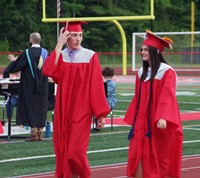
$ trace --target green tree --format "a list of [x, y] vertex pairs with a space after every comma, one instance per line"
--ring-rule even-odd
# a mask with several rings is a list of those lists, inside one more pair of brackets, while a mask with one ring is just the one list
[[[57, 24], [53, 22], [51, 23], [42, 23], [42, 0], [0, 0], [0, 42], [8, 41], [10, 51], [16, 51], [27, 48], [29, 45], [29, 36], [31, 32], [38, 31], [42, 37], [42, 45], [46, 47], [50, 51], [53, 49], [57, 40]], [[191, 31], [191, 0], [185, 0], [181, 1], [173, 0], [154, 0], [155, 4], [154, 5], [155, 20], [151, 21], [149, 20], [127, 21], [119, 21], [123, 28], [126, 34], [128, 51], [131, 51], [132, 47], [132, 32], [143, 32], [147, 29], [151, 29], [154, 31]], [[149, 0], [89, 0], [61, 0], [61, 17], [89, 17], [124, 16], [131, 16], [148, 15], [149, 13], [150, 5]], [[121, 37], [119, 31], [115, 25], [111, 22], [101, 21], [103, 22], [90, 22], [85, 26], [84, 31], [85, 34], [83, 44], [85, 46], [93, 49], [97, 51], [121, 51], [122, 45]], [[57, 5], [55, 0], [46, 0], [46, 16], [49, 18], [55, 18], [57, 15]], [[198, 31], [200, 27], [200, 0], [195, 0], [195, 19], [196, 17], [195, 26], [195, 30]]]

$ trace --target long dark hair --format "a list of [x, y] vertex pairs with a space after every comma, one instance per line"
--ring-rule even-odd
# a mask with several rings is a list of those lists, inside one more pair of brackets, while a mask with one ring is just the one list
[[[161, 52], [158, 52], [158, 49], [151, 46], [147, 46], [150, 57], [152, 67], [151, 69], [152, 71], [151, 76], [151, 80], [152, 82], [160, 66], [161, 62], [166, 63], [167, 65], [167, 63], [163, 56]], [[141, 80], [144, 81], [146, 79], [147, 75], [148, 67], [149, 67], [149, 63], [147, 61], [143, 61], [143, 73], [141, 77]]]

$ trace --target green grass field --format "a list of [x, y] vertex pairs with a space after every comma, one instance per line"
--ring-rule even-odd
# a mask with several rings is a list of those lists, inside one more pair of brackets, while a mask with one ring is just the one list
[[[55, 167], [55, 160], [53, 148], [52, 139], [50, 139], [40, 142], [31, 142], [33, 143], [26, 142], [22, 139], [11, 139], [8, 143], [0, 142], [0, 178], [36, 173], [49, 172], [54, 171]], [[121, 163], [126, 162], [127, 158], [127, 148], [129, 143], [127, 138], [129, 127], [126, 126], [122, 127], [114, 127], [112, 132], [110, 128], [104, 128], [101, 132], [95, 133], [91, 133], [91, 137], [89, 146], [88, 155], [89, 160], [91, 166], [102, 165], [114, 163]], [[180, 110], [181, 112], [196, 111], [200, 111], [200, 89], [199, 85], [190, 85], [184, 86], [182, 85], [177, 87], [177, 97], [179, 104]], [[184, 121], [183, 124], [184, 135], [183, 154], [184, 155], [200, 154], [200, 141], [199, 137], [200, 129], [200, 120], [195, 121]], [[117, 97], [119, 101], [115, 110], [114, 111], [114, 117], [123, 117], [130, 102], [133, 96], [134, 88], [133, 83], [127, 84], [121, 84], [117, 83]], [[48, 116], [48, 120], [51, 120], [51, 114], [49, 111]], [[2, 113], [2, 107], [0, 111], [0, 117]], [[182, 94], [180, 93], [189, 93], [189, 95]], [[196, 140], [196, 142], [187, 142], [189, 141], [193, 141]]]

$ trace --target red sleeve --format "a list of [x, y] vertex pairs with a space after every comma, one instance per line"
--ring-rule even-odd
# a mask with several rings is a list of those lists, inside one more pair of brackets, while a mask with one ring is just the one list
[[45, 76], [51, 77], [54, 81], [56, 83], [58, 83], [60, 81], [62, 72], [62, 68], [63, 64], [62, 66], [63, 61], [62, 59], [62, 55], [61, 53], [58, 61], [58, 63], [59, 64], [55, 65], [56, 54], [55, 49], [46, 59], [43, 67], [42, 72]]
[[91, 73], [90, 86], [90, 101], [93, 112], [96, 118], [103, 115], [105, 118], [110, 111], [110, 109], [109, 107], [106, 99], [104, 87], [102, 74], [98, 57], [97, 53], [95, 53], [92, 58], [91, 61], [92, 69]]
[[158, 100], [158, 102], [155, 115], [155, 124], [156, 124], [158, 120], [162, 118], [166, 120], [167, 120], [167, 127], [172, 129], [176, 129], [180, 124], [180, 115], [178, 105], [176, 98], [176, 74], [173, 70], [169, 69], [170, 70], [166, 71], [163, 77], [163, 84]]

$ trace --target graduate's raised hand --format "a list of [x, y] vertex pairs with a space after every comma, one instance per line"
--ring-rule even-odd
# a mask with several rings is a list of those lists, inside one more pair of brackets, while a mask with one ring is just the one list
[[167, 125], [167, 123], [165, 119], [160, 119], [157, 124], [157, 127], [161, 129], [166, 129]]
[[57, 45], [59, 45], [63, 47], [65, 44], [66, 46], [67, 41], [70, 36], [70, 32], [68, 31], [64, 31], [64, 27], [60, 29], [60, 34], [58, 40]]
[[62, 49], [65, 44], [66, 46], [67, 41], [70, 36], [70, 35], [69, 31], [64, 31], [64, 27], [60, 29], [60, 33], [57, 44], [56, 45], [55, 50], [56, 54], [55, 65], [57, 65], [60, 54]]

